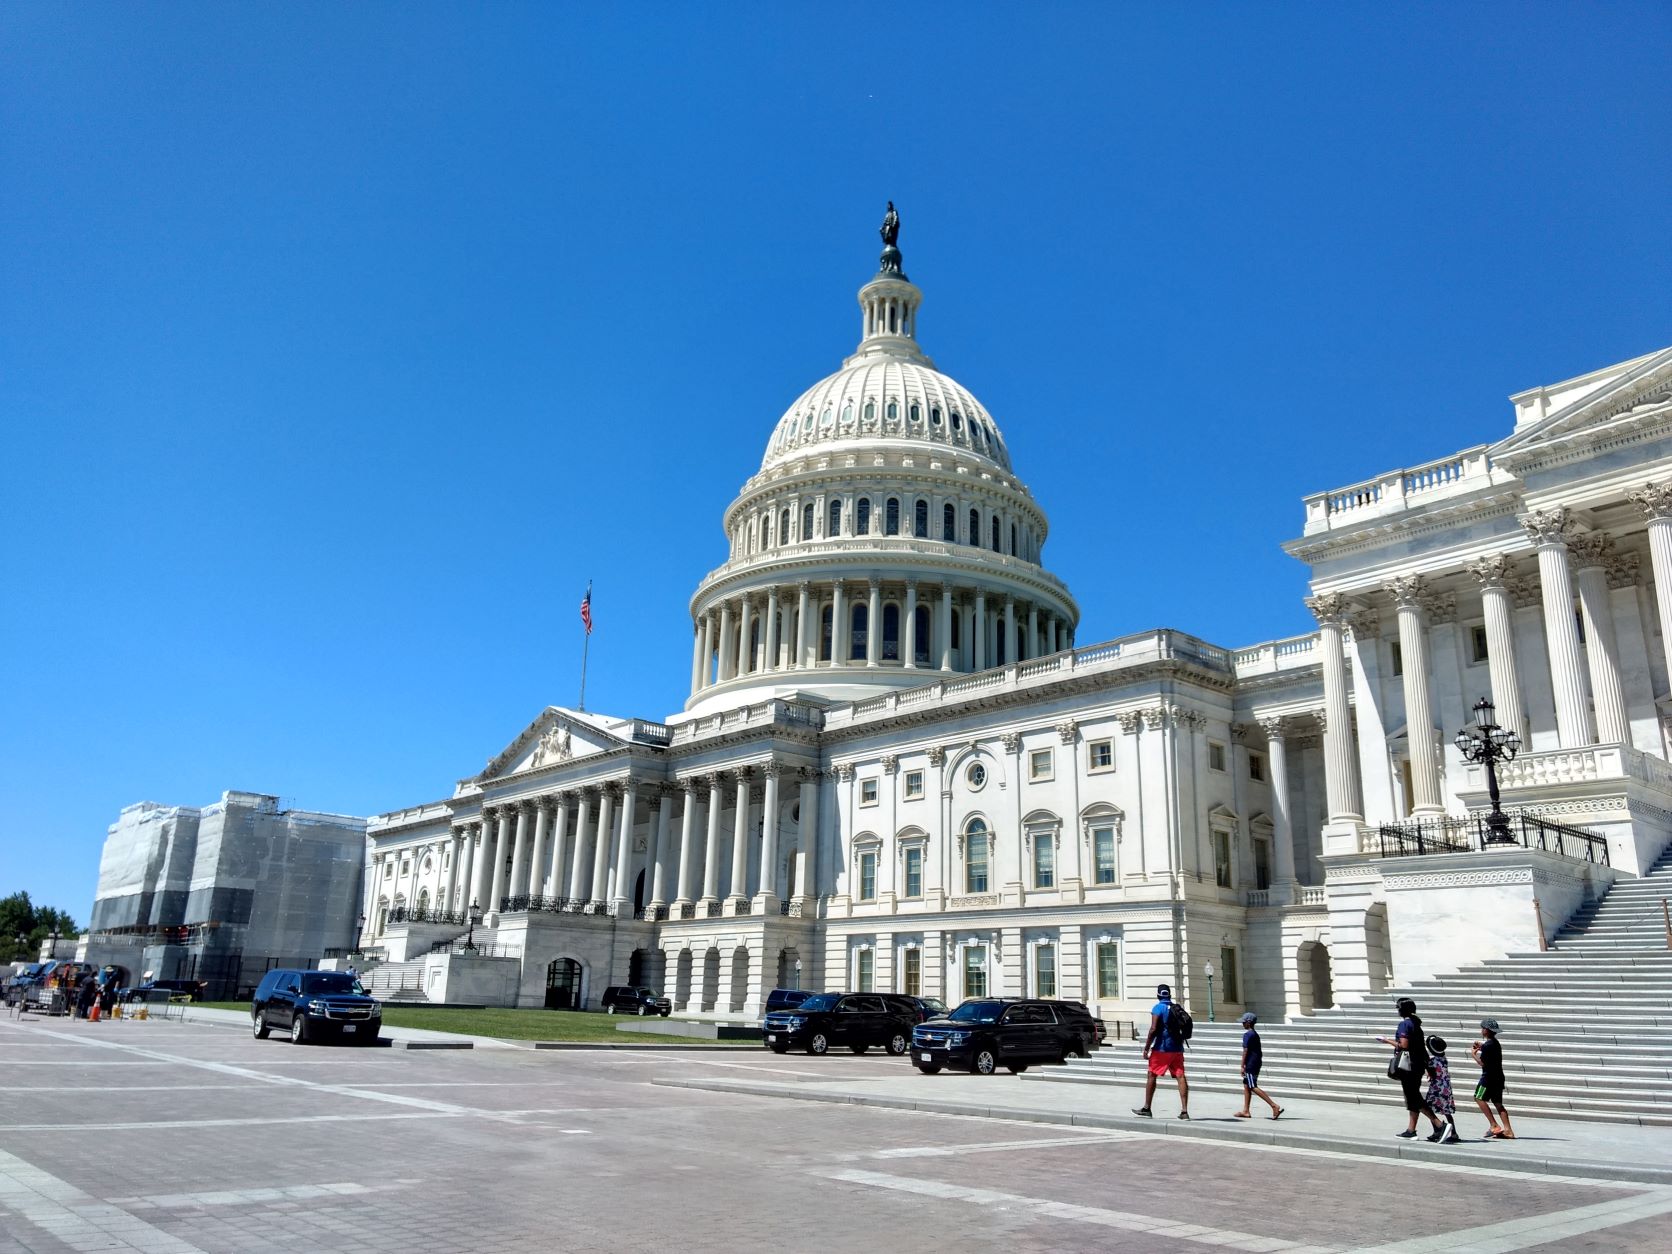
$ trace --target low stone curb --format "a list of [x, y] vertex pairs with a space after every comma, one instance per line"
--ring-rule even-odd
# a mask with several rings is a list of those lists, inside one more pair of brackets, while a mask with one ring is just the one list
[[757, 1052], [760, 1048], [759, 1043], [711, 1041], [701, 1038], [683, 1038], [664, 1042], [637, 1043], [540, 1041], [531, 1043], [535, 1050], [670, 1051], [702, 1050], [706, 1052], [751, 1050]]
[[983, 1105], [978, 1103], [827, 1092], [808, 1087], [733, 1081], [654, 1078], [652, 1085], [824, 1103], [879, 1107], [927, 1113], [1098, 1128], [1238, 1143], [1333, 1152], [1427, 1164], [1446, 1163], [1514, 1172], [1672, 1186], [1672, 1168], [1628, 1162], [1601, 1162], [1555, 1158], [1506, 1157], [1478, 1150], [1405, 1143], [1388, 1144], [1347, 1138], [1192, 1122]]
[[410, 1050], [471, 1050], [475, 1048], [475, 1042], [468, 1041], [395, 1040], [391, 1038], [382, 1038], [389, 1041], [392, 1047]]

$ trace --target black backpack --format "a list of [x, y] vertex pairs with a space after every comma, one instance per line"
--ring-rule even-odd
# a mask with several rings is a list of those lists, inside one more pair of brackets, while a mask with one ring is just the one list
[[1166, 1025], [1170, 1036], [1182, 1045], [1190, 1040], [1193, 1034], [1193, 1019], [1187, 1010], [1177, 1002], [1169, 1002]]

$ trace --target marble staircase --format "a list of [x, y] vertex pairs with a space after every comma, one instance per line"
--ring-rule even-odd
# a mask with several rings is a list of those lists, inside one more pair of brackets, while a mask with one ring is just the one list
[[[1506, 1103], [1512, 1114], [1672, 1126], [1672, 958], [1661, 902], [1672, 899], [1672, 850], [1645, 877], [1619, 881], [1597, 902], [1582, 909], [1561, 931], [1548, 952], [1515, 953], [1309, 1016], [1260, 1026], [1265, 1060], [1261, 1085], [1281, 1103], [1285, 1095], [1385, 1105], [1396, 1123], [1401, 1089], [1385, 1075], [1388, 1050], [1373, 1039], [1395, 1028], [1394, 1000], [1405, 994], [1416, 1000], [1427, 1033], [1445, 1036], [1461, 1112], [1474, 1112], [1470, 1097], [1478, 1072], [1468, 1053], [1483, 1017], [1499, 1020], [1508, 1080]], [[1200, 1109], [1216, 1108], [1239, 1093], [1240, 1025], [1199, 1021], [1186, 1059], [1191, 1089], [1206, 1095]], [[1060, 1082], [1141, 1084], [1144, 1066], [1137, 1046], [1125, 1040], [1061, 1068], [1034, 1069], [1026, 1078]], [[1170, 1110], [1175, 1094], [1156, 1101]]]

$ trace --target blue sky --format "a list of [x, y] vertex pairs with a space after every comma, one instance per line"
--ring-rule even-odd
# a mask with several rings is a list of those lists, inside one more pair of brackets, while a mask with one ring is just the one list
[[885, 200], [899, 204], [906, 270], [926, 293], [920, 336], [939, 365], [984, 399], [1054, 527], [1045, 558], [1081, 600], [1083, 643], [1166, 624], [1233, 646], [1306, 630], [1304, 571], [1277, 548], [1301, 527], [1301, 496], [1503, 435], [1509, 394], [1672, 344], [1672, 94], [1665, 71], [1672, 12], [1665, 4], [836, 6], [367, 5], [6, 6], [0, 13], [0, 571], [0, 883], [87, 917], [105, 827], [134, 800], [205, 804], [229, 787], [274, 793], [300, 807], [364, 814], [446, 795], [540, 710], [576, 699], [580, 591], [596, 580], [589, 707], [655, 719], [679, 707], [689, 682], [689, 593], [725, 552], [719, 519], [788, 403], [851, 350]]

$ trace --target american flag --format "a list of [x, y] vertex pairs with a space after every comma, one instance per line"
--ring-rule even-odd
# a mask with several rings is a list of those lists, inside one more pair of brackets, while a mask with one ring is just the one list
[[591, 609], [591, 586], [590, 582], [580, 605], [580, 617], [587, 635], [591, 634], [593, 623]]

